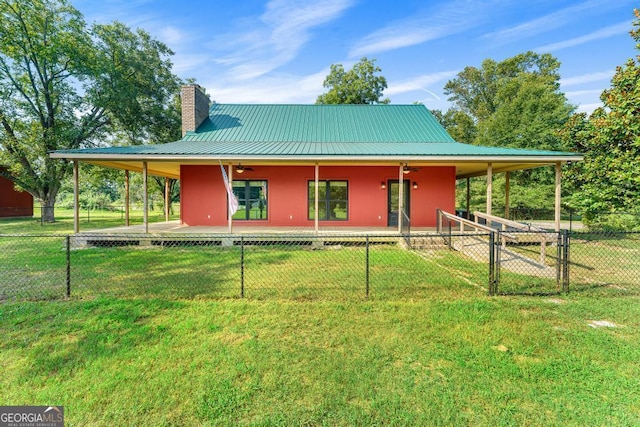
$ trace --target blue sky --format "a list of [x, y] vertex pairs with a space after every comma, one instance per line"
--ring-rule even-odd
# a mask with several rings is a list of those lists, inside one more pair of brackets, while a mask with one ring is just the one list
[[349, 68], [363, 56], [376, 59], [389, 85], [385, 93], [395, 105], [422, 101], [428, 108], [446, 110], [450, 105], [442, 91], [444, 85], [466, 66], [480, 66], [484, 59], [502, 60], [528, 50], [551, 53], [561, 61], [561, 89], [579, 110], [590, 112], [600, 104], [599, 94], [608, 87], [616, 67], [637, 54], [629, 32], [633, 18], [633, 2], [628, 0], [475, 0], [389, 0], [272, 0], [160, 1], [138, 0], [71, 0], [90, 23], [118, 20], [133, 28], [142, 27], [174, 50], [174, 72], [182, 78], [193, 77], [218, 103], [314, 103], [317, 96], [326, 90], [321, 86], [331, 64], [340, 63]]

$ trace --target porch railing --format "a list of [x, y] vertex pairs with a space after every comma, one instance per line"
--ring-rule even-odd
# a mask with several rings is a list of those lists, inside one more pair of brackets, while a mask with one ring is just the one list
[[[452, 232], [452, 226], [458, 228], [458, 231], [463, 232], [469, 228], [475, 232], [487, 232], [493, 234], [499, 232], [495, 228], [466, 219], [440, 209], [437, 209], [437, 232], [443, 234]], [[515, 236], [509, 233], [501, 233], [502, 237], [511, 240], [517, 240]]]
[[[498, 225], [503, 233], [510, 230], [519, 231], [516, 240], [522, 240], [524, 239], [531, 240], [532, 236], [536, 240], [540, 240], [540, 263], [544, 264], [546, 257], [546, 249], [548, 241], [552, 243], [556, 241], [557, 237], [557, 233], [548, 233], [545, 229], [529, 224], [522, 223], [503, 218], [477, 211], [474, 212], [475, 221], [477, 222], [481, 219], [485, 220], [488, 226]], [[503, 245], [506, 245], [506, 241], [503, 240]]]

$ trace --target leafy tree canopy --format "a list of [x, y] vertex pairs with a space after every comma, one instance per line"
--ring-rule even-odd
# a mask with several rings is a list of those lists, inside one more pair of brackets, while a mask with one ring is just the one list
[[386, 77], [376, 74], [381, 72], [381, 69], [375, 65], [375, 59], [370, 59], [364, 57], [351, 68], [346, 72], [342, 64], [332, 64], [330, 68], [330, 72], [322, 85], [329, 91], [317, 97], [316, 104], [385, 104], [389, 103], [389, 99], [381, 99], [383, 92], [387, 87]]
[[447, 82], [444, 88], [444, 92], [455, 107], [473, 117], [476, 122], [481, 122], [490, 118], [497, 110], [502, 103], [507, 102], [517, 94], [518, 90], [517, 80], [523, 76], [529, 76], [541, 83], [547, 85], [549, 90], [556, 91], [559, 87], [559, 61], [550, 54], [539, 54], [532, 52], [525, 52], [500, 62], [490, 59], [484, 60], [480, 68], [470, 66], [466, 67], [458, 74], [456, 78]]
[[[551, 55], [525, 52], [499, 62], [492, 59], [485, 59], [480, 67], [466, 67], [453, 79], [446, 83], [444, 90], [454, 106], [442, 116], [441, 122], [457, 141], [481, 145], [531, 149], [560, 150], [564, 148], [558, 132], [569, 118], [574, 108], [559, 89], [559, 61]], [[552, 168], [541, 168], [517, 172], [512, 174], [511, 202], [513, 206], [528, 207], [552, 206], [554, 202], [554, 174]]]
[[[571, 201], [572, 205], [585, 212], [586, 219], [593, 221], [598, 213], [611, 212], [640, 213], [640, 175], [637, 168], [640, 163], [640, 54], [634, 58], [629, 59], [624, 66], [618, 66], [611, 82], [611, 87], [603, 92], [600, 98], [605, 108], [596, 109], [589, 117], [583, 113], [574, 115], [561, 132], [565, 145], [584, 154], [585, 160], [570, 167], [569, 176], [574, 187], [574, 193]], [[636, 42], [636, 49], [640, 51], [640, 13], [636, 8], [631, 36]]]
[[469, 144], [473, 144], [475, 142], [477, 134], [477, 127], [472, 117], [463, 111], [454, 109], [450, 109], [443, 113], [439, 110], [432, 110], [431, 112], [438, 121], [456, 141]]
[[65, 0], [0, 0], [0, 162], [10, 166], [8, 177], [20, 188], [29, 192], [45, 206], [45, 220], [54, 221], [53, 209], [63, 178], [70, 173], [70, 163], [51, 159], [46, 154], [53, 150], [79, 148], [101, 143], [119, 132], [130, 142], [149, 141], [152, 135], [162, 135], [162, 131], [173, 119], [170, 113], [172, 98], [179, 90], [179, 79], [172, 73], [169, 58], [174, 52], [141, 29], [133, 31], [121, 23], [86, 25], [82, 15]]

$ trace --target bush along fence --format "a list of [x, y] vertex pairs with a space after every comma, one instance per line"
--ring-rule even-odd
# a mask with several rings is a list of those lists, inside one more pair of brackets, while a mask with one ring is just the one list
[[0, 235], [0, 300], [16, 300], [108, 296], [140, 298], [267, 298], [305, 299], [330, 298], [411, 299], [432, 297], [438, 293], [461, 286], [474, 286], [491, 295], [510, 294], [547, 294], [598, 289], [637, 294], [640, 289], [640, 233], [546, 232], [497, 232], [493, 233], [455, 232], [448, 230], [437, 234], [316, 236], [264, 235], [211, 235], [81, 234], [72, 236], [48, 235]]

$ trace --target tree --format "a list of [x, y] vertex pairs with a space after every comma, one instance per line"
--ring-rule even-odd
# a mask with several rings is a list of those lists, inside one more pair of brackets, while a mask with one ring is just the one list
[[[570, 203], [584, 212], [587, 221], [595, 219], [598, 213], [609, 212], [640, 212], [640, 176], [637, 169], [640, 159], [640, 54], [634, 58], [629, 59], [624, 66], [618, 66], [611, 82], [611, 87], [603, 92], [600, 98], [605, 108], [596, 109], [588, 118], [584, 113], [574, 115], [563, 129], [561, 134], [567, 146], [584, 154], [584, 161], [571, 166], [568, 175], [575, 188]], [[636, 49], [640, 51], [640, 13], [636, 8], [631, 36], [636, 42]]]
[[69, 175], [71, 166], [68, 162], [50, 159], [47, 154], [51, 150], [80, 148], [96, 144], [118, 131], [135, 138], [147, 138], [160, 123], [172, 95], [178, 92], [179, 80], [171, 72], [171, 62], [167, 59], [172, 53], [167, 46], [155, 40], [143, 30], [133, 31], [121, 23], [87, 26], [81, 14], [65, 0], [0, 0], [0, 161], [10, 166], [7, 176], [20, 188], [29, 192], [43, 205], [45, 221], [53, 221], [55, 201], [64, 177]]
[[381, 99], [383, 92], [387, 87], [386, 79], [382, 76], [375, 73], [381, 73], [381, 69], [374, 64], [376, 60], [363, 57], [360, 61], [355, 64], [351, 70], [345, 71], [342, 64], [332, 64], [330, 68], [330, 72], [323, 83], [323, 87], [328, 88], [328, 92], [317, 97], [316, 104], [385, 104], [389, 103], [389, 99]]
[[[575, 109], [559, 89], [559, 61], [551, 55], [526, 52], [500, 62], [489, 59], [483, 61], [481, 68], [467, 67], [445, 86], [445, 92], [455, 106], [444, 114], [446, 128], [459, 137], [473, 137], [472, 143], [480, 145], [530, 149], [563, 150], [563, 143], [558, 133]], [[515, 184], [511, 191], [511, 202], [513, 206], [536, 208], [554, 203], [554, 173], [549, 167], [511, 173]], [[461, 119], [465, 116], [472, 119], [475, 126], [467, 124]]]
[[539, 54], [532, 52], [525, 52], [500, 62], [490, 59], [485, 59], [480, 69], [470, 66], [464, 68], [455, 79], [449, 81], [445, 84], [444, 93], [449, 96], [448, 100], [452, 102], [456, 108], [470, 115], [477, 122], [481, 122], [490, 118], [502, 103], [508, 100], [517, 90], [517, 85], [513, 84], [514, 79], [526, 75], [534, 77], [537, 81], [547, 84], [550, 90], [555, 91], [559, 89], [559, 68], [560, 64], [556, 58], [549, 54]]
[[432, 110], [431, 112], [438, 121], [457, 142], [472, 144], [475, 142], [477, 134], [477, 127], [472, 117], [468, 114], [462, 111], [454, 109], [450, 109], [443, 113], [439, 110]]
[[[559, 91], [559, 71], [560, 63], [551, 55], [526, 52], [500, 62], [489, 59], [484, 60], [481, 68], [467, 67], [454, 79], [446, 83], [444, 91], [455, 106], [454, 111], [464, 112], [473, 119], [477, 127], [477, 136], [474, 142], [481, 145], [558, 150], [562, 144], [555, 132], [561, 128], [575, 108], [569, 104], [564, 94]], [[446, 113], [453, 118], [454, 113]]]

